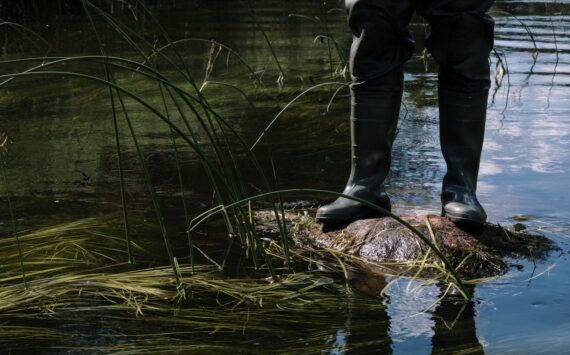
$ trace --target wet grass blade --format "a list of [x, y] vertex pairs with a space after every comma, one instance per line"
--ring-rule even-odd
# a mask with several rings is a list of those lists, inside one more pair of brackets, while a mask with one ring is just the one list
[[4, 26], [11, 27], [19, 33], [36, 46], [37, 49], [42, 49], [37, 45], [36, 41], [40, 41], [46, 48], [50, 47], [49, 43], [41, 36], [35, 32], [24, 26], [20, 24], [0, 19], [0, 27]]
[[28, 288], [28, 284], [26, 275], [26, 271], [24, 265], [24, 257], [22, 251], [21, 242], [17, 232], [15, 215], [14, 214], [14, 210], [11, 199], [10, 193], [8, 190], [8, 181], [4, 159], [3, 157], [0, 157], [0, 168], [2, 172], [6, 196], [10, 218], [12, 230], [12, 234], [14, 237], [17, 245], [18, 255], [20, 266], [21, 274], [24, 285], [27, 290]]
[[246, 5], [249, 10], [250, 15], [253, 22], [263, 36], [266, 43], [271, 52], [272, 57], [274, 60], [278, 68], [280, 74], [277, 80], [278, 86], [282, 86], [285, 79], [285, 73], [276, 53], [274, 48], [266, 32], [262, 27], [253, 8], [250, 3], [250, 0], [240, 0], [241, 2], [246, 4]]
[[488, 13], [492, 15], [495, 14], [507, 15], [505, 16], [511, 17], [521, 24], [531, 40], [532, 43], [534, 48], [533, 57], [533, 63], [532, 67], [530, 71], [532, 72], [533, 69], [539, 54], [540, 53], [537, 46], [534, 34], [528, 25], [519, 18], [513, 14], [507, 11], [495, 10]]
[[260, 142], [273, 125], [279, 118], [291, 105], [304, 96], [309, 92], [317, 88], [325, 86], [331, 86], [336, 85], [345, 86], [347, 83], [337, 82], [328, 82], [326, 83], [318, 84], [311, 87], [305, 90], [298, 95], [287, 103], [268, 124], [261, 133], [256, 140], [251, 146], [248, 150], [253, 150]]
[[394, 219], [404, 226], [424, 242], [438, 257], [445, 266], [445, 270], [454, 279], [456, 287], [463, 295], [467, 299], [471, 298], [470, 294], [461, 278], [457, 273], [455, 269], [443, 254], [431, 240], [414, 227], [396, 215], [374, 204], [360, 198], [331, 191], [316, 189], [285, 189], [264, 193], [239, 201], [227, 206], [219, 206], [217, 211], [204, 215], [200, 215], [194, 219], [193, 228], [195, 228], [212, 215], [221, 211], [221, 210], [241, 205], [247, 202], [290, 193], [316, 193], [332, 195], [333, 196], [346, 198], [360, 203], [375, 210], [383, 215], [388, 216]]
[[[119, 175], [119, 185], [124, 226], [124, 233], [126, 244], [128, 260], [131, 265], [134, 265], [134, 257], [132, 253], [130, 236], [129, 231], [130, 228], [126, 200], [123, 166], [123, 161], [118, 122], [115, 98], [115, 94], [110, 86], [108, 89], [111, 103], [111, 108], [113, 120], [113, 124], [116, 150], [117, 154]], [[88, 18], [89, 22], [96, 37], [102, 55], [104, 55], [104, 47], [92, 17], [88, 11], [87, 2], [82, 0], [82, 6]], [[104, 68], [106, 77], [109, 82], [114, 81], [111, 71], [108, 65], [105, 65]]]

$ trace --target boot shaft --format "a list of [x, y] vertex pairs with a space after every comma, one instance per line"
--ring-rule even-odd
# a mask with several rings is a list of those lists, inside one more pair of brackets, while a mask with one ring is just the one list
[[444, 192], [453, 186], [474, 193], [476, 190], [481, 154], [484, 138], [487, 107], [488, 91], [474, 92], [467, 92], [453, 91], [440, 88], [439, 93], [440, 121], [440, 141], [442, 153], [447, 165], [447, 172], [444, 178], [443, 185]]
[[389, 172], [392, 146], [397, 130], [397, 125], [403, 92], [403, 72], [401, 69], [385, 77], [361, 84], [351, 86], [351, 151], [352, 157], [351, 176], [349, 181], [365, 179], [372, 177], [383, 182]]

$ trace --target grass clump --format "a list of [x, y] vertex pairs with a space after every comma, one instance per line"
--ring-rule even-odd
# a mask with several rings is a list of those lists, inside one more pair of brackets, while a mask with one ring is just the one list
[[[305, 298], [313, 290], [328, 286], [335, 287], [335, 280], [329, 276], [318, 276], [309, 272], [285, 275], [277, 283], [265, 269], [266, 278], [236, 278], [226, 277], [219, 268], [211, 264], [177, 265], [177, 273], [181, 281], [178, 287], [169, 268], [162, 266], [147, 268], [133, 269], [124, 261], [125, 252], [121, 238], [113, 235], [119, 231], [109, 225], [119, 225], [117, 218], [111, 220], [90, 218], [21, 234], [22, 254], [26, 261], [29, 288], [22, 283], [15, 237], [0, 239], [0, 258], [4, 261], [0, 267], [0, 314], [9, 314], [21, 312], [54, 313], [62, 310], [88, 307], [94, 309], [113, 305], [142, 316], [145, 311], [170, 310], [172, 306], [186, 303], [189, 299], [204, 298], [225, 306], [237, 307], [241, 304], [263, 306], [283, 304], [290, 306], [296, 303], [310, 302]], [[148, 263], [154, 258], [153, 254], [133, 241], [133, 247], [141, 257], [139, 263]]]
[[[0, 89], [20, 80], [51, 79], [86, 82], [106, 90], [109, 100], [117, 162], [120, 202], [124, 237], [121, 248], [116, 237], [106, 239], [112, 247], [101, 246], [101, 250], [82, 247], [83, 235], [55, 242], [60, 250], [38, 240], [38, 249], [20, 252], [20, 273], [22, 279], [30, 282], [30, 293], [18, 297], [16, 285], [3, 296], [17, 304], [28, 304], [39, 299], [34, 290], [53, 287], [56, 300], [75, 293], [69, 284], [81, 283], [84, 277], [92, 278], [96, 290], [107, 289], [101, 298], [132, 300], [137, 305], [138, 300], [155, 297], [186, 298], [187, 279], [198, 280], [199, 269], [194, 264], [195, 245], [192, 237], [199, 226], [217, 215], [221, 216], [228, 235], [237, 236], [253, 268], [262, 274], [266, 273], [274, 280], [286, 280], [291, 270], [289, 238], [282, 201], [287, 194], [317, 193], [341, 196], [336, 193], [313, 189], [276, 190], [277, 179], [273, 162], [269, 176], [253, 152], [282, 113], [302, 96], [314, 89], [334, 85], [344, 88], [343, 81], [318, 84], [304, 91], [285, 106], [270, 122], [253, 144], [244, 141], [233, 126], [218, 113], [204, 93], [205, 84], [212, 83], [210, 76], [215, 61], [222, 51], [235, 57], [247, 70], [253, 83], [260, 79], [237, 51], [213, 41], [206, 71], [201, 85], [190, 72], [178, 47], [181, 43], [205, 40], [197, 38], [189, 38], [173, 41], [143, 2], [136, 0], [129, 2], [132, 11], [140, 11], [156, 32], [157, 41], [153, 43], [125, 21], [104, 10], [104, 5], [90, 0], [81, 0], [83, 11], [90, 24], [99, 48], [99, 54], [68, 57], [44, 57], [10, 60], [0, 64], [25, 66], [23, 70], [0, 75]], [[134, 147], [135, 155], [151, 205], [170, 267], [169, 277], [158, 271], [156, 275], [145, 269], [132, 271], [121, 281], [123, 285], [140, 281], [138, 277], [148, 277], [171, 286], [155, 289], [147, 285], [137, 289], [127, 286], [118, 291], [110, 282], [116, 275], [77, 274], [66, 268], [107, 260], [98, 267], [136, 264], [136, 253], [141, 253], [132, 237], [132, 224], [129, 217], [124, 155], [127, 141]], [[177, 166], [177, 181], [187, 226], [188, 254], [183, 257], [190, 261], [190, 266], [180, 265], [181, 256], [174, 251], [171, 231], [167, 226], [152, 173], [145, 157], [147, 153], [140, 141], [140, 129], [137, 123], [144, 118], [156, 120], [169, 137]], [[180, 167], [183, 152], [182, 145], [198, 159], [209, 184], [213, 207], [202, 214], [191, 216], [186, 203], [184, 174]], [[251, 208], [257, 200], [270, 204], [279, 228], [279, 239], [284, 255], [283, 269], [277, 270], [255, 225]], [[442, 261], [448, 276], [467, 299], [470, 295], [451, 265], [426, 236], [397, 216], [367, 202], [358, 200], [398, 221], [425, 242]], [[134, 55], [128, 58], [118, 57], [106, 53], [99, 26], [106, 26]], [[326, 16], [332, 12], [326, 11], [323, 24], [324, 33], [316, 37], [326, 40], [333, 78], [332, 53], [334, 47], [343, 61], [338, 45], [330, 33]], [[257, 192], [252, 192], [251, 182], [244, 180], [244, 158], [248, 161], [247, 168], [255, 170]], [[283, 85], [284, 71], [266, 33], [261, 30], [279, 70], [279, 85]], [[54, 279], [35, 280], [38, 275], [45, 276], [64, 271]], [[13, 281], [18, 277], [11, 268], [4, 282]], [[41, 232], [51, 237], [70, 230]], [[21, 237], [26, 245], [36, 237], [32, 234]], [[81, 292], [94, 294], [98, 292], [86, 286]], [[158, 91], [159, 96], [148, 95], [148, 90]], [[8, 238], [4, 241], [17, 243], [18, 239]], [[334, 91], [331, 103], [341, 89]], [[134, 106], [145, 115], [133, 112]], [[250, 7], [252, 19], [257, 19]]]

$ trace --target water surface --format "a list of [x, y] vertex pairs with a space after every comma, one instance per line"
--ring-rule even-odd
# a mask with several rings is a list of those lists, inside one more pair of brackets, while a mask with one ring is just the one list
[[[500, 1], [492, 8], [496, 21], [495, 53], [490, 58], [495, 70], [477, 195], [489, 214], [489, 221], [506, 225], [516, 223], [512, 216], [525, 216], [524, 225], [555, 240], [563, 250], [544, 262], [512, 261], [520, 266], [503, 277], [475, 286], [475, 301], [465, 304], [452, 298], [423, 313], [442, 293], [436, 284], [412, 292], [404, 280], [394, 282], [383, 299], [346, 295], [337, 299], [333, 308], [311, 307], [252, 316], [242, 333], [197, 332], [191, 325], [180, 325], [185, 335], [170, 335], [172, 348], [190, 352], [197, 343], [221, 346], [216, 350], [206, 347], [202, 351], [273, 352], [313, 351], [332, 354], [373, 351], [409, 353], [449, 352], [462, 346], [489, 353], [565, 353], [570, 346], [570, 263], [568, 259], [570, 228], [570, 150], [570, 39], [566, 18], [570, 5], [540, 1]], [[252, 69], [263, 74], [261, 83], [254, 83], [246, 67], [233, 56], [220, 53], [210, 74], [205, 70], [217, 48], [206, 42], [188, 42], [179, 49], [198, 84], [207, 79], [239, 86], [251, 99], [253, 108], [238, 91], [214, 83], [203, 90], [215, 108], [227, 118], [247, 143], [252, 144], [273, 118], [292, 98], [316, 83], [347, 81], [343, 61], [350, 39], [342, 11], [329, 11], [341, 2], [257, 0], [254, 18], [246, 6], [236, 6], [235, 0], [149, 2], [149, 7], [174, 40], [189, 37], [215, 40], [236, 49]], [[0, 90], [0, 128], [12, 139], [6, 159], [7, 191], [15, 206], [18, 230], [108, 212], [119, 212], [118, 176], [109, 100], [105, 88], [81, 80], [24, 79]], [[317, 88], [294, 104], [276, 122], [256, 150], [267, 167], [267, 146], [275, 163], [279, 186], [341, 189], [349, 173], [348, 91], [341, 90], [327, 112], [327, 105], [338, 86]], [[438, 213], [440, 184], [445, 171], [439, 148], [436, 90], [436, 64], [421, 54], [426, 25], [418, 18], [412, 26], [418, 47], [406, 70], [406, 96], [393, 158], [393, 170], [386, 184], [397, 213]], [[160, 350], [151, 344], [164, 331], [159, 318], [94, 317], [99, 327], [82, 327], [77, 315], [69, 312], [42, 319], [42, 326], [69, 335], [68, 341], [59, 342], [53, 352]], [[42, 11], [28, 9], [12, 10], [0, 16], [24, 23], [46, 39], [51, 56], [98, 53], [96, 41], [79, 7], [62, 5]], [[130, 109], [161, 196], [166, 200], [176, 194], [169, 130], [141, 108], [131, 103]], [[181, 148], [189, 208], [194, 212], [205, 210], [211, 201], [211, 193], [197, 159], [189, 149]], [[126, 140], [128, 162], [126, 173], [133, 209], [149, 210], [141, 173], [136, 164], [133, 145]], [[47, 54], [42, 44], [32, 45], [12, 30], [0, 28], [5, 34], [1, 52], [4, 60]], [[113, 13], [136, 26], [138, 32], [151, 42], [156, 36], [150, 17], [138, 16], [134, 22], [130, 9], [114, 4]], [[107, 53], [139, 60], [135, 51], [129, 49], [110, 29], [100, 24]], [[118, 79], [153, 97], [157, 88], [126, 74]], [[277, 85], [279, 71], [260, 29], [267, 33], [285, 74], [284, 87]], [[328, 32], [334, 36], [341, 50], [340, 55], [315, 36]], [[5, 348], [23, 352], [31, 343], [0, 338]], [[9, 230], [8, 209], [2, 205], [2, 230]], [[6, 316], [5, 325], [19, 326], [18, 317]], [[505, 65], [506, 76], [498, 74], [497, 55]], [[13, 72], [23, 66], [3, 65], [1, 73]], [[181, 310], [178, 317], [192, 320], [192, 313]], [[247, 175], [256, 191], [256, 174]], [[49, 344], [38, 335], [39, 349]], [[169, 207], [180, 216], [179, 205]]]

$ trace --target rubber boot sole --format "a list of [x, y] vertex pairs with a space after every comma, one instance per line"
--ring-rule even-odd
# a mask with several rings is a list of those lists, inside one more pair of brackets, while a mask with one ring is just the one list
[[442, 208], [441, 216], [448, 218], [452, 222], [458, 226], [463, 227], [474, 229], [481, 229], [486, 222], [485, 220], [481, 221], [480, 219], [474, 219], [466, 217], [463, 215], [459, 215], [451, 213], [446, 212], [444, 208]]
[[328, 215], [319, 215], [317, 212], [316, 220], [324, 224], [333, 225], [341, 225], [348, 224], [357, 220], [363, 219], [383, 217], [385, 215], [373, 209], [370, 209], [358, 214], [354, 214], [350, 216]]

